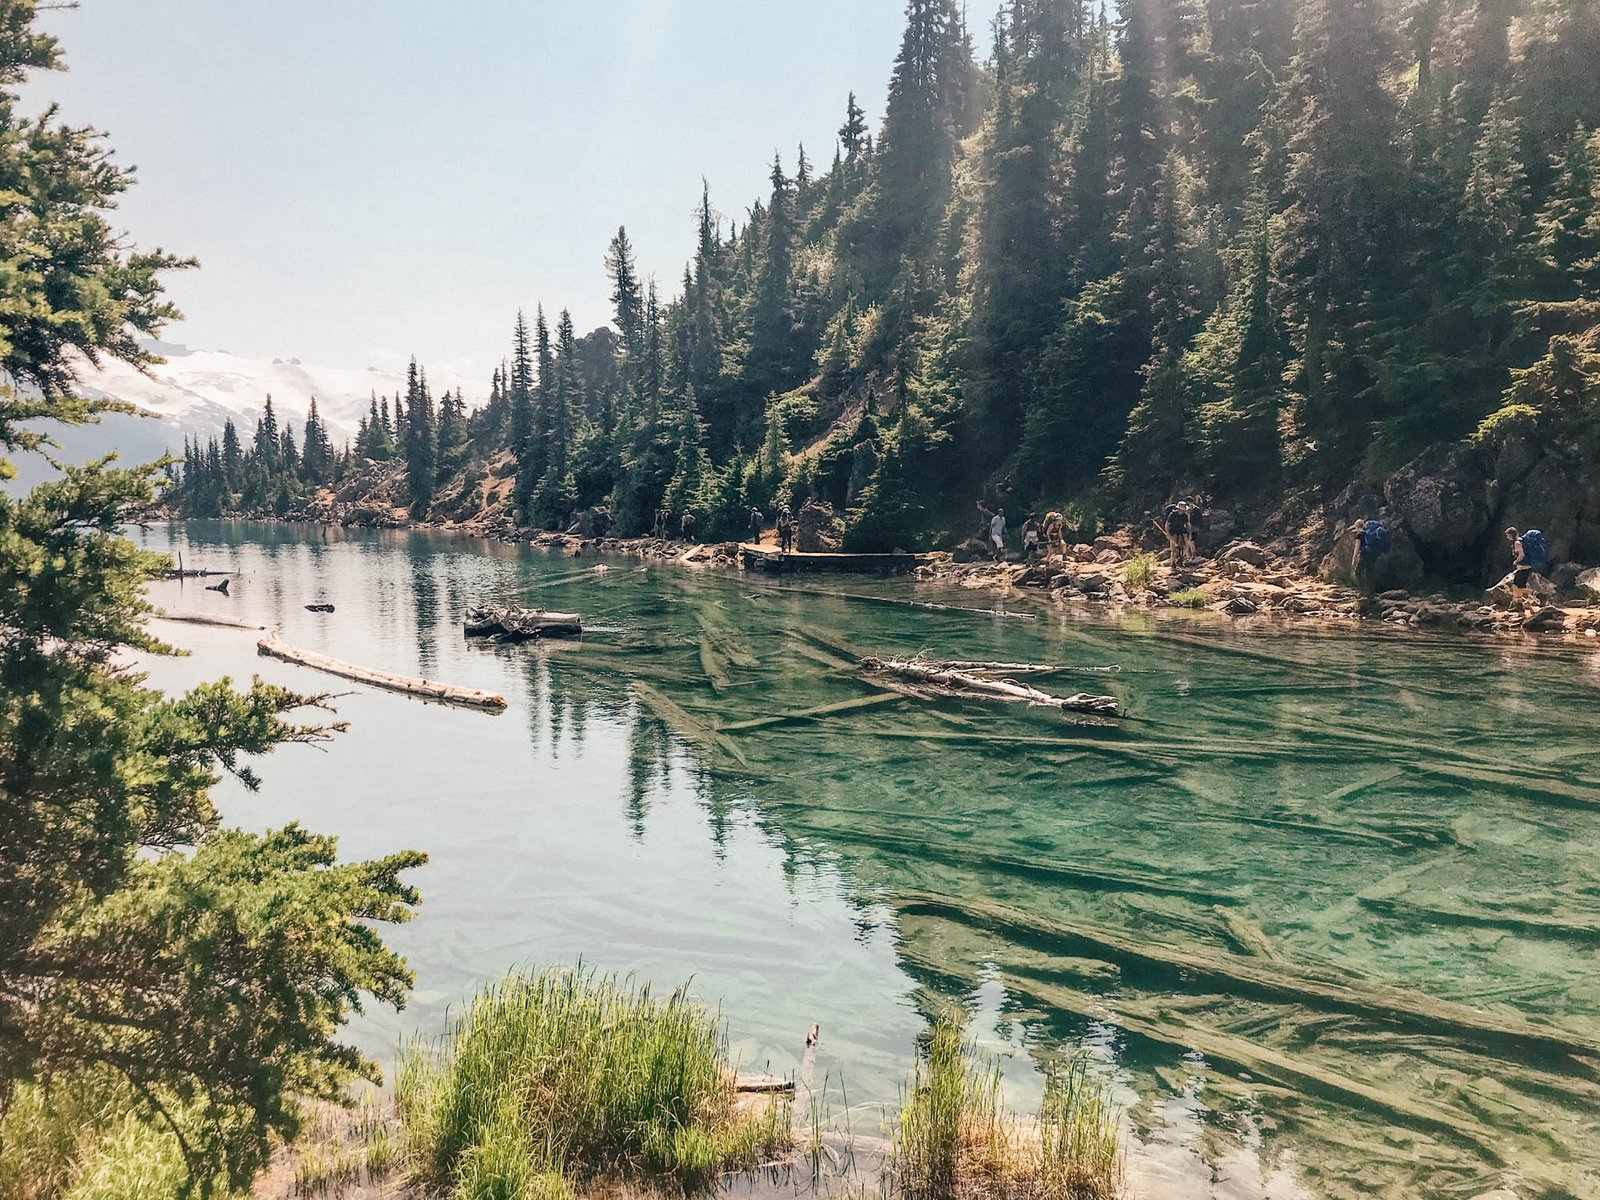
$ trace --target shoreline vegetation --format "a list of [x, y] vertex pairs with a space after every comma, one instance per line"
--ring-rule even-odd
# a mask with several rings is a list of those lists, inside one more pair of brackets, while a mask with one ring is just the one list
[[1127, 1194], [1121, 1117], [1081, 1056], [1048, 1076], [1039, 1112], [1025, 1118], [1006, 1108], [998, 1063], [965, 1037], [964, 1020], [952, 1009], [934, 1020], [897, 1107], [877, 1135], [839, 1129], [821, 1112], [815, 1098], [777, 1084], [747, 1091], [738, 1087], [718, 1016], [690, 1001], [682, 989], [662, 998], [627, 980], [599, 976], [579, 966], [511, 976], [481, 992], [441, 1038], [413, 1043], [402, 1055], [392, 1097], [371, 1094], [318, 1112], [299, 1141], [283, 1147], [253, 1193], [256, 1200], [328, 1196], [466, 1200], [576, 1200], [581, 1197], [694, 1197], [732, 1186], [760, 1195], [843, 1194], [898, 1200], [1117, 1200]]

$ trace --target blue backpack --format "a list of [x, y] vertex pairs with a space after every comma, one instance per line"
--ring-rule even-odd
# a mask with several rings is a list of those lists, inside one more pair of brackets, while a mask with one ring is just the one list
[[1519, 539], [1523, 552], [1523, 564], [1532, 567], [1547, 564], [1549, 556], [1549, 547], [1544, 534], [1537, 528], [1523, 533]]
[[1371, 558], [1380, 557], [1390, 549], [1390, 533], [1386, 526], [1376, 519], [1370, 519], [1365, 522], [1361, 535], [1361, 549], [1364, 556]]

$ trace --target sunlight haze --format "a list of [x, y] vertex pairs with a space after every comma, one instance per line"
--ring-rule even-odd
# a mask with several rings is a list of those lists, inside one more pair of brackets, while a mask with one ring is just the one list
[[903, 16], [900, 1], [626, 0], [604, 4], [485, 2], [443, 6], [411, 0], [219, 4], [182, 0], [86, 0], [78, 10], [46, 13], [46, 27], [64, 39], [69, 71], [35, 81], [29, 96], [60, 101], [67, 119], [102, 126], [140, 177], [119, 212], [134, 241], [199, 257], [203, 269], [171, 277], [169, 289], [187, 318], [169, 329], [167, 340], [261, 358], [292, 357], [331, 365], [397, 367], [409, 356], [482, 382], [506, 350], [517, 307], [571, 308], [580, 331], [610, 319], [603, 259], [607, 239], [623, 224], [664, 295], [675, 294], [694, 241], [693, 211], [705, 176], [717, 210], [742, 223], [747, 205], [764, 193], [775, 148], [792, 174], [798, 142], [825, 169], [852, 88], [876, 126]]

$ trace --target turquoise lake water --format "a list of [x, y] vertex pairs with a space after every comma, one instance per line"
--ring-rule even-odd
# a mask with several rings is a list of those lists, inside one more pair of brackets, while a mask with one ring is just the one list
[[[182, 550], [186, 566], [239, 571], [226, 599], [191, 582], [154, 585], [156, 604], [280, 625], [287, 642], [361, 664], [501, 692], [511, 704], [501, 715], [415, 702], [258, 657], [246, 632], [164, 623], [157, 630], [193, 655], [149, 664], [154, 683], [171, 688], [223, 674], [336, 693], [350, 730], [325, 751], [293, 746], [262, 763], [262, 792], [220, 791], [228, 821], [254, 829], [293, 820], [339, 836], [346, 856], [426, 849], [419, 919], [391, 933], [419, 976], [410, 1007], [361, 1019], [352, 1035], [384, 1062], [403, 1037], [439, 1032], [449, 1008], [510, 968], [576, 961], [691, 990], [724, 1011], [734, 1052], [748, 1069], [792, 1069], [810, 1023], [821, 1022], [830, 1110], [863, 1133], [880, 1133], [930, 1013], [957, 1002], [972, 1013], [971, 1034], [1006, 1059], [1009, 1098], [1026, 1108], [1050, 1065], [1086, 1050], [1127, 1111], [1136, 1181], [1159, 1197], [1600, 1195], [1600, 648], [1291, 627], [1236, 628], [1205, 615], [1094, 614], [983, 592], [848, 577], [787, 580], [580, 557], [427, 534], [193, 522], [141, 534], [151, 548]], [[902, 700], [741, 730], [739, 724], [882, 694], [853, 667], [855, 655], [924, 652], [946, 658], [1061, 664], [1048, 690], [1115, 692], [1131, 714], [1114, 728], [1079, 724], [1042, 708]], [[462, 639], [465, 608], [493, 597], [584, 613], [582, 643], [488, 647]]]

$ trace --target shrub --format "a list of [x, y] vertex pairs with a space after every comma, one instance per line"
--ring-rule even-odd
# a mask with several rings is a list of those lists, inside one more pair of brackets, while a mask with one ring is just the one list
[[1128, 586], [1137, 589], [1147, 588], [1153, 576], [1156, 560], [1153, 554], [1141, 553], [1129, 561], [1124, 568], [1124, 579]]
[[1209, 596], [1203, 589], [1195, 588], [1172, 593], [1170, 599], [1174, 604], [1180, 607], [1195, 609], [1203, 608], [1209, 601]]

